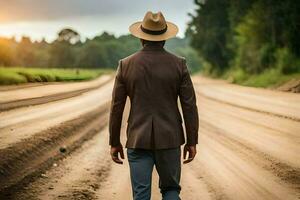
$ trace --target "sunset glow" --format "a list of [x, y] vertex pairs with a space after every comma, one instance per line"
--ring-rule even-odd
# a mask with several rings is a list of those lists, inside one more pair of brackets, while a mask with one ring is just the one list
[[33, 0], [23, 1], [19, 0], [11, 1], [0, 0], [0, 36], [21, 38], [22, 35], [29, 36], [35, 40], [40, 40], [45, 37], [47, 41], [52, 41], [56, 36], [58, 31], [65, 27], [71, 27], [75, 29], [85, 38], [90, 38], [104, 31], [108, 31], [117, 35], [128, 33], [128, 27], [133, 21], [142, 20], [141, 17], [147, 10], [159, 11], [163, 11], [168, 19], [178, 24], [180, 29], [179, 36], [183, 36], [186, 25], [189, 18], [185, 13], [193, 11], [193, 2], [179, 2], [175, 4], [170, 0], [165, 1], [158, 5], [158, 0], [148, 1], [139, 1], [135, 0], [130, 4], [124, 2], [120, 0], [115, 0], [108, 2], [92, 0], [84, 1], [76, 0], [72, 1], [64, 0], [60, 1], [56, 0], [47, 0], [43, 1]]

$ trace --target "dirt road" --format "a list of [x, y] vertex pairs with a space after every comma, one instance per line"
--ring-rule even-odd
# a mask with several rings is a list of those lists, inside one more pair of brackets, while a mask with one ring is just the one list
[[[193, 77], [197, 96], [200, 119], [200, 126], [198, 152], [196, 159], [190, 164], [182, 166], [182, 189], [181, 198], [185, 200], [218, 199], [249, 200], [253, 199], [274, 200], [278, 199], [289, 200], [300, 199], [300, 95], [237, 86], [201, 77]], [[16, 108], [0, 113], [0, 199], [112, 199], [131, 199], [131, 192], [127, 158], [123, 165], [112, 164], [109, 154], [107, 121], [108, 117], [109, 103], [113, 81], [109, 81], [103, 85], [68, 98], [26, 107]], [[157, 173], [153, 170], [153, 200], [160, 199]], [[126, 121], [130, 104], [127, 104], [122, 127], [123, 144], [125, 140]], [[40, 86], [35, 86], [37, 91]], [[66, 150], [61, 153], [59, 150]]]

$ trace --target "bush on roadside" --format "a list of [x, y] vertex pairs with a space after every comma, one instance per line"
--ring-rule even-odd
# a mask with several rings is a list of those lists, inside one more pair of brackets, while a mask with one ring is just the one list
[[227, 79], [229, 82], [234, 83], [241, 83], [245, 81], [249, 78], [250, 75], [244, 70], [240, 68], [236, 68], [238, 69], [231, 69], [226, 72], [222, 77], [223, 78]]
[[284, 74], [288, 74], [300, 72], [300, 59], [293, 55], [288, 48], [281, 48], [276, 51], [276, 68], [277, 68]]
[[234, 83], [247, 86], [258, 87], [275, 87], [279, 86], [288, 81], [292, 79], [300, 79], [300, 72], [291, 74], [283, 74], [279, 68], [273, 68], [267, 69], [262, 72], [258, 74], [251, 74], [240, 68], [236, 69], [231, 69], [226, 72], [222, 77], [222, 78], [226, 79], [231, 82]]
[[42, 82], [65, 81], [77, 81], [88, 80], [93, 79], [105, 73], [109, 73], [113, 70], [105, 69], [80, 69], [82, 70], [76, 69], [59, 69], [53, 68], [49, 69], [41, 68], [33, 68], [13, 67], [0, 67], [0, 85], [4, 85], [15, 84], [30, 82]]
[[2, 67], [1, 69], [0, 67], [0, 85], [6, 85], [15, 84], [26, 83], [27, 81], [26, 77], [23, 76], [19, 74], [12, 72], [4, 72]]

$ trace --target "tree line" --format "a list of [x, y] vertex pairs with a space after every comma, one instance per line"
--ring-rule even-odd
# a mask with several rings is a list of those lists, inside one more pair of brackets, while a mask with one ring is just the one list
[[205, 62], [204, 67], [205, 72], [218, 76], [222, 75], [229, 71], [239, 70], [245, 73], [252, 74], [258, 74], [271, 69], [275, 69], [284, 74], [296, 73], [300, 71], [300, 1], [294, 0], [228, 0], [224, 1], [216, 0], [194, 0], [196, 7], [195, 12], [190, 14], [191, 18], [186, 34], [191, 38], [191, 44], [201, 56]]
[[[0, 66], [13, 66], [36, 67], [76, 68], [116, 68], [119, 60], [141, 49], [141, 45], [138, 39], [130, 35], [123, 35], [116, 37], [115, 35], [104, 32], [100, 35], [98, 35], [91, 39], [87, 39], [82, 43], [80, 33], [72, 29], [66, 28], [58, 32], [57, 37], [53, 42], [49, 43], [44, 40], [32, 42], [29, 37], [22, 37], [20, 41], [16, 41], [14, 38], [10, 39], [0, 38]], [[200, 59], [196, 51], [190, 47], [188, 38], [174, 38], [166, 42], [166, 48], [181, 56], [185, 56], [187, 59], [189, 67], [192, 73], [200, 69]]]

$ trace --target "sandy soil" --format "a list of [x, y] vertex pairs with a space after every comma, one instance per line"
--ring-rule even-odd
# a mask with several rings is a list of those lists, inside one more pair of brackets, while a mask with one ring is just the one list
[[[200, 77], [194, 77], [195, 88], [197, 92], [197, 96], [200, 119], [200, 126], [198, 152], [196, 159], [190, 164], [182, 166], [182, 189], [181, 198], [185, 200], [215, 199], [250, 200], [262, 199], [267, 200], [291, 200], [300, 199], [300, 126], [298, 109], [300, 105], [300, 95], [237, 86]], [[114, 199], [126, 200], [132, 197], [127, 158], [123, 165], [115, 165], [110, 159], [108, 141], [108, 131], [106, 127], [84, 142], [63, 158], [50, 161], [51, 165], [30, 180], [15, 188], [6, 199]], [[37, 121], [38, 118], [49, 128], [59, 125], [64, 121], [78, 116], [77, 112], [87, 113], [95, 109], [93, 105], [97, 102], [106, 102], [102, 98], [110, 98], [104, 94], [110, 94], [112, 86], [109, 82], [103, 87], [80, 96], [47, 104], [18, 109], [0, 114], [1, 122], [0, 136], [2, 148], [10, 147], [26, 138], [30, 138], [44, 130]], [[153, 174], [153, 200], [161, 199], [158, 187], [158, 176], [154, 169]], [[123, 144], [125, 140], [126, 119], [128, 114], [129, 106], [127, 104], [122, 129]], [[12, 131], [18, 129], [12, 135], [7, 131]], [[55, 118], [60, 118], [54, 124]], [[32, 135], [29, 130], [34, 130]], [[62, 118], [56, 117], [61, 114]], [[44, 115], [39, 115], [40, 111]]]
[[96, 88], [100, 87], [110, 81], [114, 77], [111, 75], [104, 75], [94, 80], [85, 82], [65, 83], [57, 84], [59, 83], [55, 83], [39, 84], [41, 83], [33, 84], [29, 84], [23, 87], [22, 85], [13, 87], [15, 89], [7, 89], [12, 86], [0, 86], [0, 111], [5, 111], [26, 106], [37, 105], [55, 101], [64, 99], [74, 97], [89, 91]]
[[58, 126], [51, 127], [51, 128], [38, 133], [33, 137], [23, 140], [8, 148], [2, 149], [0, 151], [0, 190], [16, 191], [16, 189], [9, 189], [15, 185], [20, 186], [26, 182], [33, 180], [31, 176], [36, 175], [43, 169], [45, 169], [54, 161], [69, 155], [74, 150], [82, 145], [85, 141], [89, 140], [102, 129], [107, 125], [107, 118], [108, 106], [106, 104], [89, 113], [82, 115], [75, 119], [64, 122]]
[[[111, 75], [103, 75], [96, 79], [91, 81], [83, 82], [68, 83], [64, 83], [42, 84], [44, 85], [38, 84], [37, 86], [33, 85], [29, 87], [21, 88], [16, 88], [12, 90], [3, 90], [0, 93], [0, 103], [8, 102], [13, 101], [22, 100], [39, 97], [52, 95], [54, 94], [71, 92], [72, 91], [95, 87], [100, 85], [105, 82], [111, 79]], [[5, 86], [1, 86], [0, 88], [3, 87], [7, 87]]]
[[31, 137], [36, 133], [48, 129], [48, 128], [59, 124], [65, 121], [78, 117], [78, 116], [91, 111], [102, 105], [110, 100], [111, 96], [111, 91], [113, 86], [113, 82], [111, 81], [102, 87], [96, 89], [82, 94], [82, 95], [71, 98], [44, 104], [16, 109], [11, 110], [0, 113], [0, 149], [6, 148], [21, 140]]
[[226, 83], [223, 81], [214, 81], [210, 79], [198, 76], [194, 78], [195, 88], [201, 95], [214, 100], [224, 102], [247, 109], [250, 109], [258, 112], [262, 112], [283, 117], [290, 118], [294, 120], [300, 121], [300, 98], [299, 94], [289, 93], [249, 87], [242, 86]]
[[[23, 188], [14, 193], [10, 198], [15, 199], [61, 199], [65, 200], [74, 199], [101, 199], [112, 200], [119, 199], [126, 200], [132, 199], [132, 196], [127, 158], [125, 153], [125, 160], [123, 165], [116, 165], [110, 159], [108, 142], [108, 129], [106, 128], [100, 132], [90, 140], [83, 145], [69, 156], [58, 162], [50, 168], [40, 177], [31, 182]], [[211, 199], [209, 190], [204, 182], [196, 175], [194, 171], [189, 168], [191, 167], [187, 165], [182, 168], [182, 182], [185, 186], [182, 191], [182, 198], [195, 200], [200, 198], [207, 199]], [[158, 175], [154, 169], [153, 176], [152, 199], [160, 199], [160, 194], [158, 188]], [[123, 121], [122, 132], [126, 130], [126, 125]], [[123, 143], [125, 140], [123, 133]], [[128, 113], [126, 111], [125, 117]], [[190, 195], [192, 191], [193, 196]]]

